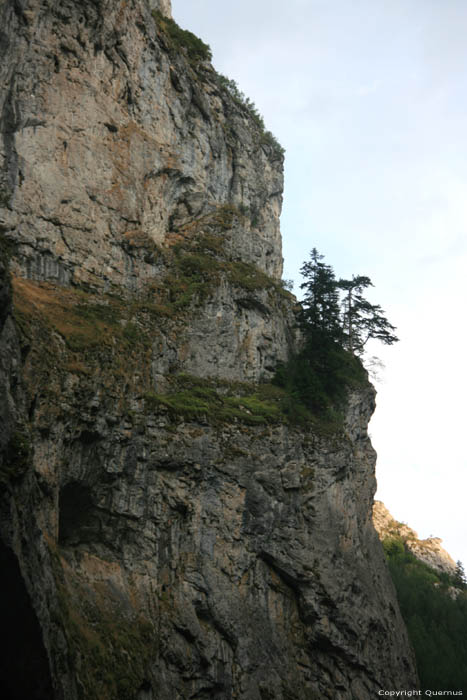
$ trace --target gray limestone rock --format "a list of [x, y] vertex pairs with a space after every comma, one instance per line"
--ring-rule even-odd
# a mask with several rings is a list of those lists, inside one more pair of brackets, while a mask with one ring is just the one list
[[172, 18], [172, 13], [171, 0], [148, 0], [148, 3], [151, 10], [158, 10], [168, 17]]
[[[370, 700], [379, 689], [417, 686], [414, 661], [371, 517], [375, 456], [366, 431], [375, 396], [370, 385], [348, 396], [345, 425], [327, 434], [312, 424], [296, 426], [274, 408], [274, 387], [262, 384], [300, 343], [292, 296], [279, 285], [282, 266], [279, 220], [282, 197], [283, 157], [245, 106], [232, 96], [206, 60], [193, 58], [186, 46], [176, 45], [153, 8], [169, 16], [171, 3], [134, 0], [4, 1], [1, 6], [0, 188], [0, 312], [0, 561], [6, 574], [0, 611], [10, 643], [9, 655], [0, 662], [0, 691], [40, 700], [289, 699]], [[272, 391], [269, 403], [259, 392]]]

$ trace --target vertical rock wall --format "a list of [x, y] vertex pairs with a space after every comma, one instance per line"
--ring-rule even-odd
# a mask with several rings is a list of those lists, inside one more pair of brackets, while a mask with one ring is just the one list
[[3, 43], [2, 78], [2, 119], [3, 199], [10, 201], [13, 211], [2, 214], [19, 245], [17, 271], [34, 279], [137, 288], [155, 274], [155, 266], [131, 256], [132, 240], [162, 245], [184, 230], [184, 226], [228, 204], [238, 209], [237, 229], [227, 242], [234, 255], [279, 278], [282, 266], [279, 223], [282, 194], [282, 156], [271, 149], [245, 110], [222, 88], [212, 67], [204, 61], [194, 62], [158, 28], [146, 2], [71, 2], [51, 3], [29, 0], [24, 9], [12, 2], [2, 3]]
[[[155, 379], [168, 371], [169, 365], [227, 379], [259, 379], [286, 357], [293, 321], [289, 313], [274, 313], [281, 301], [275, 292], [282, 267], [279, 220], [282, 198], [282, 153], [270, 145], [248, 111], [221, 84], [209, 62], [193, 60], [157, 23], [146, 2], [63, 2], [59, 4], [30, 0], [24, 7], [10, 1], [2, 4], [3, 58], [0, 67], [3, 89], [0, 104], [2, 175], [0, 186], [0, 225], [16, 247], [11, 269], [15, 275], [32, 280], [132, 296], [154, 297], [158, 290], [163, 304], [174, 295], [170, 289], [160, 290], [171, 270], [170, 252], [185, 247], [193, 254], [205, 254], [199, 276], [205, 278], [217, 270], [224, 281], [216, 279], [217, 297], [192, 319], [189, 329], [178, 328], [157, 338], [154, 361]], [[186, 276], [186, 266], [172, 270], [171, 278]], [[192, 260], [191, 271], [200, 264], [199, 258]]]
[[374, 455], [366, 430], [375, 399], [370, 385], [349, 397], [344, 427], [327, 432], [317, 424], [294, 425], [277, 410], [275, 388], [264, 383], [297, 342], [292, 298], [279, 284], [282, 263], [279, 220], [282, 197], [282, 153], [250, 112], [228, 89], [206, 60], [195, 56], [169, 32], [170, 4], [138, 1], [6, 0], [0, 7], [1, 96], [0, 289], [0, 559], [7, 569], [11, 619], [16, 619], [37, 650], [37, 660], [23, 676], [16, 671], [26, 659], [20, 634], [10, 634], [10, 655], [18, 663], [1, 665], [0, 692], [17, 697], [64, 700], [291, 699], [367, 700], [380, 689], [416, 685], [413, 660], [371, 518], [374, 483]]

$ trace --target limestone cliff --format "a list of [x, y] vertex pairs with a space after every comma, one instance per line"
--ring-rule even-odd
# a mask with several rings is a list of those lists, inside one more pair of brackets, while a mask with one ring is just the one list
[[421, 561], [438, 571], [453, 575], [456, 573], [456, 563], [445, 549], [441, 546], [442, 539], [435, 537], [431, 537], [421, 540], [418, 536], [417, 532], [405, 524], [395, 520], [384, 504], [380, 501], [375, 501], [373, 509], [373, 523], [381, 541], [388, 537], [395, 536], [402, 538], [408, 550]]
[[366, 700], [381, 688], [410, 687], [416, 683], [413, 660], [371, 517], [375, 456], [366, 432], [375, 397], [370, 384], [349, 396], [344, 427], [327, 433], [314, 424], [294, 425], [281, 409], [279, 391], [268, 382], [278, 362], [287, 358], [297, 339], [293, 298], [279, 284], [282, 264], [279, 219], [282, 196], [282, 151], [254, 115], [210, 65], [208, 51], [170, 22], [170, 3], [138, 0], [4, 0], [0, 7], [1, 132], [0, 387], [0, 559], [4, 573], [0, 609], [10, 650], [0, 661], [0, 688], [4, 697], [76, 700], [205, 698]]

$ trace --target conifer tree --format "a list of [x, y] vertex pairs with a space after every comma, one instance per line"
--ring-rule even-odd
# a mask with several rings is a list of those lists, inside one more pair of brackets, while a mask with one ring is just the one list
[[302, 304], [301, 322], [306, 334], [310, 335], [319, 336], [323, 339], [336, 340], [341, 338], [339, 296], [336, 279], [332, 267], [322, 262], [324, 257], [314, 247], [310, 255], [310, 260], [303, 264], [300, 271], [306, 281], [300, 287], [306, 291]]
[[371, 339], [377, 339], [389, 346], [399, 340], [394, 334], [395, 328], [386, 318], [380, 305], [371, 304], [364, 296], [364, 290], [373, 285], [369, 277], [358, 275], [349, 280], [340, 279], [336, 286], [345, 293], [342, 303], [342, 327], [344, 338], [344, 347], [354, 354], [361, 355], [367, 342]]
[[348, 280], [337, 281], [332, 267], [323, 262], [323, 256], [313, 247], [309, 260], [302, 264], [301, 271], [305, 281], [300, 285], [305, 294], [301, 304], [300, 318], [304, 339], [303, 348], [284, 365], [277, 369], [275, 383], [286, 389], [291, 399], [291, 412], [297, 404], [326, 420], [341, 420], [342, 414], [341, 409], [347, 397], [349, 388], [359, 386], [368, 379], [360, 357], [369, 338], [379, 339], [386, 344], [392, 344], [398, 340], [393, 332], [395, 328], [387, 321], [380, 306], [371, 304], [363, 297], [363, 290], [373, 285], [368, 277], [358, 276]]
[[[395, 327], [387, 320], [380, 305], [370, 303], [364, 296], [364, 290], [373, 285], [369, 277], [360, 275], [353, 276], [351, 280], [341, 279], [337, 281], [332, 267], [323, 262], [323, 256], [314, 247], [310, 255], [310, 260], [303, 264], [300, 271], [305, 280], [301, 287], [306, 292], [302, 302], [301, 321], [307, 339], [324, 344], [335, 341], [354, 355], [362, 355], [369, 339], [377, 339], [389, 346], [399, 340], [394, 333]], [[339, 291], [344, 293], [341, 301]]]
[[456, 570], [454, 576], [455, 585], [462, 589], [467, 589], [467, 581], [463, 565], [459, 559], [456, 564]]

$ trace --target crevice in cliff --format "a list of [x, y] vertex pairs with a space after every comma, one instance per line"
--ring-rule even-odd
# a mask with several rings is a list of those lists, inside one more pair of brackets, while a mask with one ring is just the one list
[[63, 487], [60, 493], [59, 502], [59, 542], [61, 546], [74, 545], [89, 541], [95, 533], [96, 529], [96, 522], [93, 515], [94, 509], [90, 487], [76, 482], [72, 482]]
[[0, 119], [0, 130], [3, 141], [4, 149], [4, 167], [6, 186], [11, 195], [16, 185], [17, 174], [19, 169], [19, 160], [15, 142], [15, 133], [18, 128], [18, 117], [16, 113], [14, 102], [14, 83], [12, 80], [9, 91], [4, 102]]
[[54, 696], [52, 687], [49, 663], [44, 645], [39, 623], [21, 574], [17, 559], [12, 550], [0, 541], [0, 569], [2, 573], [2, 594], [0, 598], [0, 618], [2, 626], [3, 650], [0, 656], [0, 695], [3, 700], [51, 700]]
[[264, 550], [260, 552], [259, 556], [263, 562], [269, 566], [279, 577], [288, 588], [297, 596], [300, 594], [300, 582], [294, 574], [286, 570], [285, 566], [281, 566], [275, 557]]

